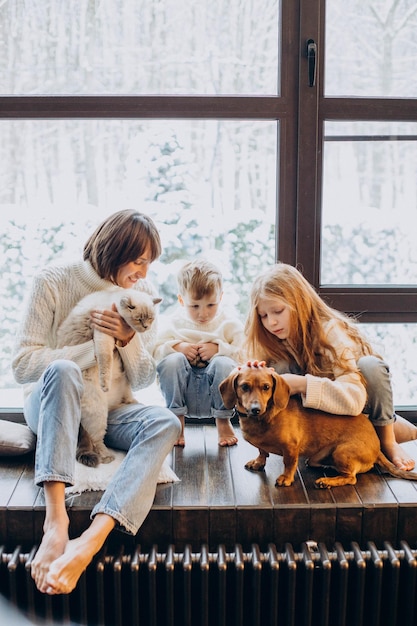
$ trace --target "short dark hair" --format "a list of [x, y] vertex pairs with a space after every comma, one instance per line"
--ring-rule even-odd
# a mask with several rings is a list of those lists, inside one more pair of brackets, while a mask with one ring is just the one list
[[141, 257], [146, 249], [150, 250], [151, 261], [156, 260], [161, 254], [162, 249], [159, 233], [151, 218], [135, 210], [126, 209], [113, 214], [101, 223], [92, 234], [85, 244], [83, 258], [89, 261], [101, 278], [114, 282], [119, 268], [124, 265]]

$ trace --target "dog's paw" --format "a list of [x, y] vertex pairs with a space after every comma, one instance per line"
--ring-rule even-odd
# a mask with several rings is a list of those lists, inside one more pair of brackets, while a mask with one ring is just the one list
[[329, 489], [333, 486], [330, 484], [329, 484], [327, 479], [325, 478], [320, 478], [315, 481], [315, 487], [318, 489]]
[[245, 468], [249, 470], [258, 471], [264, 471], [265, 465], [265, 464], [260, 463], [255, 459], [250, 461], [245, 464]]
[[281, 474], [276, 480], [275, 485], [276, 487], [285, 486], [291, 486], [294, 481], [294, 479], [292, 479], [284, 474]]

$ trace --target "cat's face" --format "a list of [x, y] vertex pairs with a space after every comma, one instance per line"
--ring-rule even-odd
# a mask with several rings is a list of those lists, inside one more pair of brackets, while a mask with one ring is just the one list
[[161, 302], [161, 298], [153, 298], [147, 294], [143, 293], [139, 293], [133, 297], [129, 296], [123, 296], [120, 300], [119, 306], [117, 307], [120, 314], [126, 322], [133, 329], [138, 332], [144, 332], [150, 328], [156, 316], [156, 305]]

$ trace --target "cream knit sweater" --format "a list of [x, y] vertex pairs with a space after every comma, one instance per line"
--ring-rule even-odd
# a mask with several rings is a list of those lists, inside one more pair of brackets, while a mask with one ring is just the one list
[[[336, 352], [349, 362], [352, 367], [353, 371], [347, 373], [334, 368], [334, 379], [306, 374], [307, 388], [306, 394], [302, 395], [302, 402], [305, 407], [340, 415], [356, 415], [362, 412], [367, 398], [366, 390], [356, 365], [358, 360], [362, 355], [359, 347], [351, 340], [338, 322], [335, 320], [328, 323], [326, 330], [328, 342], [335, 347]], [[271, 364], [281, 374], [288, 370], [288, 364]]]
[[[87, 260], [72, 264], [46, 268], [35, 277], [31, 292], [27, 300], [26, 308], [16, 339], [12, 364], [13, 372], [17, 382], [24, 385], [25, 397], [29, 394], [33, 385], [40, 377], [47, 366], [53, 361], [59, 359], [67, 359], [76, 362], [83, 371], [94, 365], [95, 361], [93, 339], [79, 345], [56, 348], [57, 329], [78, 301], [88, 294], [112, 287], [112, 283], [100, 278]], [[152, 352], [157, 330], [155, 323], [151, 329], [142, 335], [136, 334], [126, 347], [118, 348], [127, 377], [133, 389], [145, 388], [154, 381], [156, 370]], [[153, 290], [147, 281], [141, 279], [137, 284], [138, 289], [153, 294]]]

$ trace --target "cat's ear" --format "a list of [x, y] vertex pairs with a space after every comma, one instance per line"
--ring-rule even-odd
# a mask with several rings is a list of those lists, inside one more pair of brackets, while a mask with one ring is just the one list
[[120, 298], [120, 306], [123, 308], [134, 308], [134, 305], [132, 305], [132, 301], [130, 297], [126, 296], [124, 296]]
[[153, 298], [153, 304], [156, 305], [162, 302], [162, 298]]

